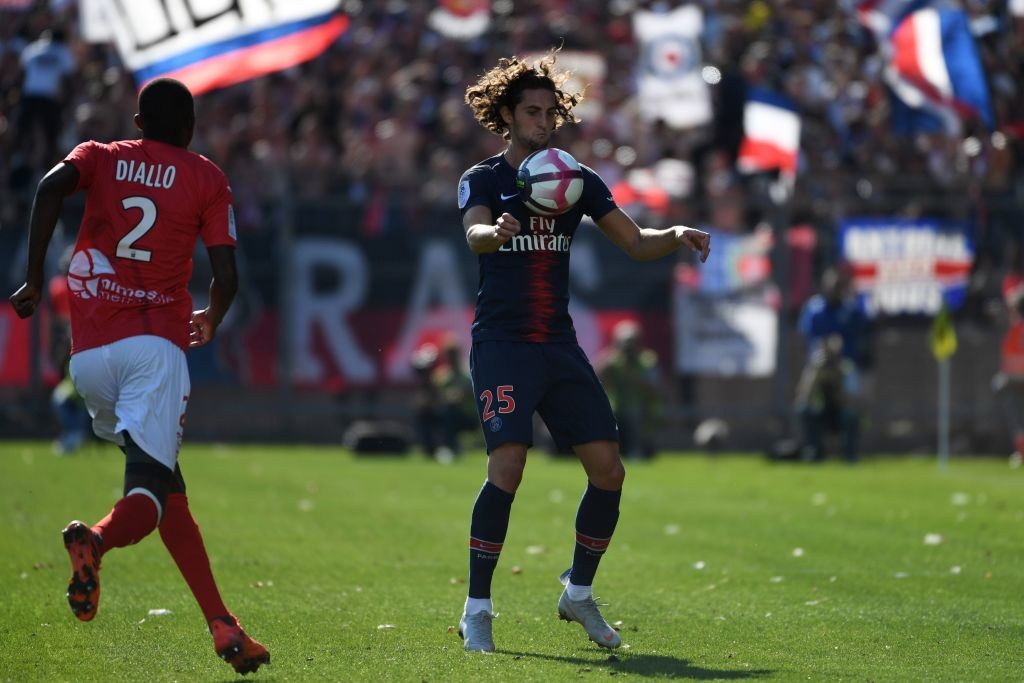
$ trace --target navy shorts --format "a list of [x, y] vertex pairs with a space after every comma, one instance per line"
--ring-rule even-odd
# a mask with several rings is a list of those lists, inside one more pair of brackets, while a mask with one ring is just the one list
[[618, 441], [618, 429], [608, 398], [586, 355], [577, 343], [544, 343], [484, 341], [473, 343], [470, 359], [470, 368], [488, 454], [503, 443], [514, 442], [533, 445], [533, 415], [535, 411], [542, 417], [559, 450], [567, 451], [570, 447], [598, 440]]

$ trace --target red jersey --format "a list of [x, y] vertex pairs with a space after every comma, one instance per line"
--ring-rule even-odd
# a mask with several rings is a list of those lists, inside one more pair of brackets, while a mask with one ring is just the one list
[[1015, 378], [1024, 377], [1024, 321], [1019, 321], [1012, 324], [1003, 337], [1001, 348], [1001, 370], [1006, 374]]
[[187, 349], [192, 302], [188, 287], [193, 268], [192, 257], [198, 237], [207, 247], [236, 244], [231, 192], [224, 174], [213, 162], [187, 149], [151, 140], [131, 140], [104, 144], [91, 141], [80, 144], [64, 159], [80, 172], [77, 190], [87, 190], [86, 206], [68, 275], [71, 303], [72, 353], [138, 335], [157, 335], [168, 339], [182, 348]]

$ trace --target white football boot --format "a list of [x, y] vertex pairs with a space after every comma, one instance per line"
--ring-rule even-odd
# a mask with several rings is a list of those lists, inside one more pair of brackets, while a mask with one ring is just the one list
[[464, 613], [460, 621], [458, 635], [464, 639], [464, 649], [468, 651], [491, 652], [495, 650], [492, 633], [492, 622], [494, 618], [490, 612], [483, 610], [467, 616]]
[[[591, 641], [602, 647], [612, 649], [621, 646], [621, 638], [618, 633], [602, 616], [597, 603], [593, 596], [589, 596], [579, 601], [570, 599], [568, 592], [568, 586], [563, 591], [558, 603], [558, 612], [559, 618], [568, 622], [578, 622], [583, 626]], [[564, 582], [568, 582], [568, 571], [561, 577]]]

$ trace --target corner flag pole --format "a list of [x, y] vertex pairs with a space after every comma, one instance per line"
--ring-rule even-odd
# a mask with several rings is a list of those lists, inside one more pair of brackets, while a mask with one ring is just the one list
[[950, 358], [957, 350], [957, 340], [955, 330], [948, 310], [944, 304], [933, 321], [929, 334], [930, 345], [938, 366], [938, 395], [937, 416], [938, 444], [937, 451], [939, 468], [945, 470], [948, 466], [949, 456], [951, 398], [951, 381]]
[[950, 363], [949, 356], [938, 360], [938, 464], [940, 469], [944, 470], [948, 467], [949, 455], [950, 427], [950, 386], [951, 382]]

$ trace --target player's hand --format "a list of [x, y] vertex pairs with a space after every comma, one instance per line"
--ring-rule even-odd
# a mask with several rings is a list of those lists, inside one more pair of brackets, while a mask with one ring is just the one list
[[494, 237], [502, 243], [506, 242], [521, 231], [520, 222], [513, 216], [507, 212], [499, 216], [494, 227]]
[[706, 262], [710, 251], [710, 234], [696, 228], [682, 227], [678, 237], [680, 243], [689, 247], [692, 252], [699, 253], [701, 263]]
[[189, 347], [196, 347], [203, 346], [214, 338], [216, 331], [216, 326], [209, 318], [208, 311], [206, 309], [192, 312], [189, 327]]
[[41, 299], [41, 293], [40, 288], [26, 282], [14, 293], [8, 298], [19, 318], [25, 319], [32, 315], [35, 311]]

